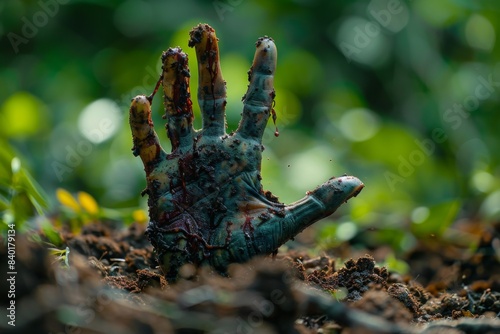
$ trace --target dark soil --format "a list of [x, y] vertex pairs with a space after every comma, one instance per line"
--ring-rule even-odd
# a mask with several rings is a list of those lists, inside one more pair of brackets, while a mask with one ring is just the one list
[[[80, 234], [63, 233], [63, 238], [70, 251], [68, 268], [49, 253], [46, 247], [18, 235], [16, 241], [16, 326], [12, 328], [2, 321], [1, 332], [34, 333], [312, 333], [500, 333], [500, 230], [482, 231], [480, 247], [474, 252], [440, 243], [421, 244], [404, 258], [412, 270], [404, 277], [379, 266], [371, 255], [363, 255], [346, 245], [328, 255], [312, 258], [305, 252], [291, 250], [271, 258], [256, 259], [248, 264], [231, 266], [228, 277], [222, 277], [207, 268], [197, 269], [187, 264], [181, 271], [182, 278], [175, 284], [168, 284], [157, 267], [152, 247], [144, 236], [144, 225], [134, 224], [125, 230], [108, 224], [95, 223], [84, 227]], [[2, 247], [2, 272], [7, 272], [6, 247]], [[337, 256], [341, 253], [351, 253], [353, 258], [340, 263]], [[383, 251], [375, 249], [368, 252], [377, 258]], [[2, 291], [7, 291], [6, 279], [1, 281]], [[6, 309], [7, 301], [2, 298], [2, 309]]]

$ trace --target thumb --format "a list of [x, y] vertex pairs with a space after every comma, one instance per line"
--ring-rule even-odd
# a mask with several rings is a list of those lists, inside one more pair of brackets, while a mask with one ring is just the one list
[[233, 234], [231, 241], [232, 244], [227, 253], [220, 252], [220, 256], [215, 258], [219, 263], [212, 264], [217, 268], [221, 268], [225, 263], [234, 262], [244, 262], [256, 255], [266, 254], [270, 254], [290, 239], [293, 238], [303, 230], [317, 221], [332, 214], [339, 207], [349, 199], [355, 196], [363, 189], [364, 185], [360, 180], [352, 176], [344, 176], [346, 177], [333, 178], [311, 191], [302, 199], [285, 207], [284, 213], [277, 215], [257, 227], [253, 232], [253, 237], [250, 241], [246, 238], [245, 233]]
[[281, 237], [284, 240], [277, 240], [280, 244], [285, 242], [292, 238], [303, 230], [317, 221], [330, 215], [336, 211], [341, 205], [351, 198], [357, 196], [364, 187], [364, 185], [358, 178], [351, 176], [345, 176], [343, 177], [333, 178], [324, 183], [308, 193], [304, 198], [287, 206], [283, 224], [283, 233]]

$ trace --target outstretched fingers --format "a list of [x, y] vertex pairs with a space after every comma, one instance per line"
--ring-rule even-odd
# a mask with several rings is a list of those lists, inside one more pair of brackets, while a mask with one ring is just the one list
[[154, 168], [159, 161], [166, 156], [166, 154], [160, 145], [158, 137], [154, 129], [153, 123], [151, 119], [151, 105], [149, 99], [143, 95], [139, 95], [132, 99], [132, 100], [129, 112], [129, 121], [132, 133], [134, 145], [132, 149], [135, 156], [140, 156], [143, 162], [147, 175]]
[[226, 84], [222, 76], [219, 54], [218, 40], [215, 34], [215, 30], [207, 24], [199, 24], [190, 31], [189, 47], [195, 47], [198, 64], [199, 77], [198, 100], [202, 115], [202, 124], [204, 133], [210, 135], [221, 135], [225, 133], [225, 117], [226, 95]]
[[256, 50], [252, 66], [248, 73], [250, 82], [246, 93], [243, 98], [244, 107], [242, 117], [237, 132], [244, 137], [252, 138], [261, 141], [266, 125], [270, 115], [273, 111], [273, 107], [275, 94], [274, 87], [274, 75], [276, 67], [277, 55], [277, 50], [273, 40], [267, 36], [259, 38], [256, 44]]
[[192, 146], [194, 133], [192, 124], [194, 119], [192, 108], [192, 102], [190, 96], [189, 80], [190, 74], [188, 64], [188, 56], [179, 48], [170, 48], [162, 54], [163, 71], [162, 75], [163, 83], [165, 115], [164, 116], [167, 120], [167, 133], [172, 145], [172, 152], [174, 152], [179, 148], [187, 148]]

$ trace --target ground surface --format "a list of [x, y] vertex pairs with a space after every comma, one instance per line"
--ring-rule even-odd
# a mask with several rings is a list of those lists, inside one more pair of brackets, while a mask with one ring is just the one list
[[[230, 278], [220, 276], [207, 269], [197, 270], [187, 265], [181, 270], [182, 279], [174, 284], [168, 284], [156, 267], [152, 247], [144, 236], [144, 225], [134, 224], [127, 228], [119, 228], [110, 224], [95, 223], [85, 226], [79, 234], [63, 233], [64, 241], [70, 250], [69, 267], [56, 260], [45, 247], [17, 236], [16, 327], [12, 328], [2, 321], [1, 333], [7, 328], [19, 333], [328, 333], [500, 333], [500, 298], [499, 229], [481, 229], [481, 244], [474, 252], [438, 243], [421, 244], [403, 258], [411, 267], [410, 274], [403, 276], [393, 273], [375, 263], [374, 257], [383, 257], [383, 249], [367, 250], [365, 255], [346, 246], [321, 257], [311, 258], [304, 252], [294, 251], [280, 252], [275, 258], [259, 259], [245, 265], [235, 265], [230, 271]], [[338, 259], [340, 253], [352, 255], [342, 263]], [[2, 291], [7, 291], [6, 280], [1, 280]], [[6, 261], [2, 260], [2, 271], [7, 272]], [[1, 258], [7, 258], [3, 246]]]

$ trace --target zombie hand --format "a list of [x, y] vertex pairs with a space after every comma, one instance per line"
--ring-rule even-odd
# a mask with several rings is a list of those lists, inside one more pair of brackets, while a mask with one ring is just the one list
[[225, 127], [226, 86], [220, 70], [218, 43], [214, 30], [209, 25], [199, 25], [190, 32], [189, 46], [194, 46], [197, 54], [199, 78], [198, 99], [202, 115], [202, 130], [193, 130], [193, 116], [189, 85], [189, 72], [187, 55], [179, 48], [170, 48], [162, 54], [163, 72], [160, 79], [163, 89], [167, 133], [172, 145], [172, 152], [168, 154], [161, 148], [151, 120], [151, 105], [154, 93], [148, 97], [141, 95], [133, 98], [130, 109], [130, 124], [133, 136], [133, 154], [142, 158], [146, 174], [150, 222], [146, 232], [156, 251], [160, 265], [168, 280], [175, 280], [182, 265], [191, 263], [197, 266], [208, 264], [223, 273], [232, 262], [244, 262], [255, 256], [270, 254], [311, 224], [331, 214], [343, 203], [360, 192], [364, 185], [357, 178], [350, 176], [333, 178], [311, 191], [302, 199], [290, 205], [285, 205], [269, 192], [262, 189], [260, 172], [261, 168], [262, 137], [270, 115], [275, 115], [273, 110], [274, 96], [273, 79], [276, 66], [277, 52], [273, 39], [266, 37], [258, 39], [253, 63], [248, 74], [250, 84], [243, 100], [243, 114], [238, 128], [234, 133], [226, 134]]

